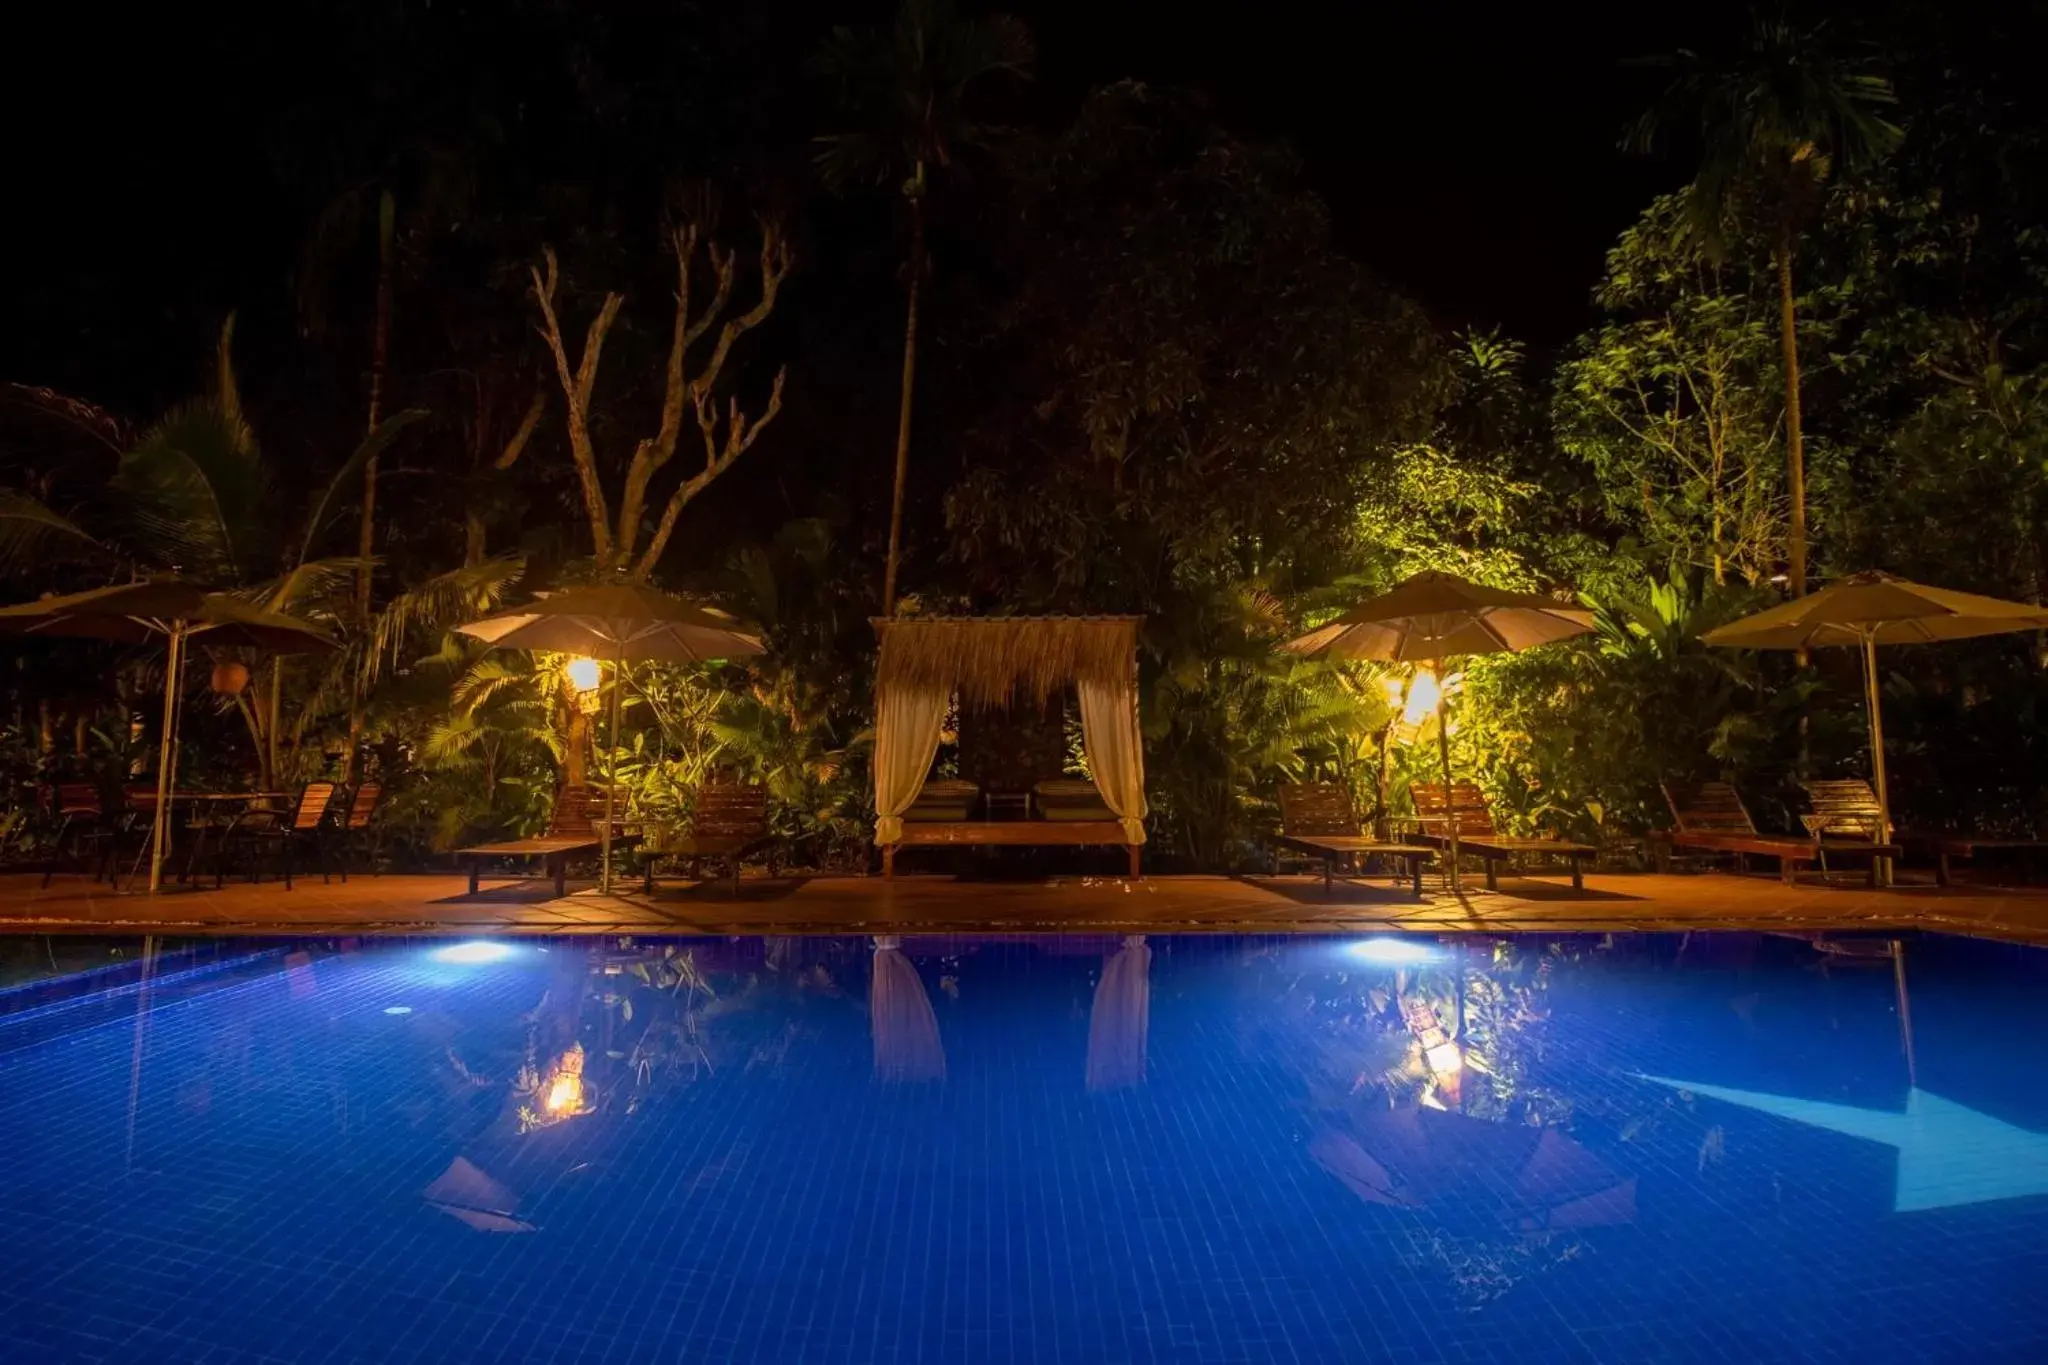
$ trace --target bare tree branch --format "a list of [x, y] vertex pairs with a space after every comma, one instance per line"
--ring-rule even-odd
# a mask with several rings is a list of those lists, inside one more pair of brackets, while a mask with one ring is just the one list
[[776, 375], [768, 402], [760, 417], [748, 424], [735, 399], [730, 399], [724, 425], [725, 436], [722, 450], [717, 435], [721, 422], [714, 402], [707, 398], [697, 400], [698, 423], [703, 435], [707, 457], [705, 467], [684, 481], [672, 494], [655, 533], [634, 572], [643, 579], [652, 570], [666, 546], [683, 507], [750, 449], [761, 433], [780, 413], [787, 370], [785, 366]]
[[[732, 398], [721, 416], [714, 392], [735, 342], [770, 317], [793, 257], [777, 225], [763, 222], [760, 253], [761, 295], [748, 311], [727, 317], [737, 271], [735, 253], [701, 241], [697, 226], [687, 224], [670, 234], [677, 272], [671, 339], [665, 366], [661, 417], [655, 433], [638, 441], [627, 465], [617, 520], [611, 517], [590, 432], [590, 408], [604, 340], [622, 305], [622, 295], [611, 293], [590, 325], [579, 360], [571, 364], [555, 305], [560, 270], [552, 249], [544, 251], [543, 266], [529, 269], [542, 326], [568, 406], [567, 426], [600, 569], [630, 568], [635, 577], [646, 578], [665, 549], [683, 507], [742, 456], [780, 412], [787, 370], [778, 372], [765, 410], [751, 422]], [[653, 478], [676, 456], [686, 404], [695, 414], [707, 448], [704, 468], [687, 478], [670, 495], [651, 540], [635, 560]], [[692, 310], [692, 276], [699, 246], [705, 246], [712, 273], [712, 297], [700, 313]], [[690, 374], [689, 349], [717, 325], [718, 338], [699, 373]], [[502, 459], [508, 464], [518, 456], [514, 449]], [[520, 446], [532, 432], [523, 426]]]
[[537, 428], [546, 408], [546, 396], [544, 391], [536, 391], [530, 404], [519, 425], [492, 463], [492, 469], [500, 472], [509, 470], [519, 458]]
[[587, 330], [581, 361], [571, 367], [554, 303], [559, 281], [559, 267], [553, 248], [544, 248], [545, 277], [539, 269], [528, 267], [543, 320], [542, 334], [555, 360], [558, 378], [565, 395], [570, 446], [592, 532], [596, 556], [602, 565], [612, 560], [612, 537], [607, 506], [588, 423], [589, 402], [594, 386], [603, 344], [623, 302], [623, 295], [610, 292]]
[[[791, 253], [778, 228], [764, 222], [760, 259], [762, 282], [761, 298], [753, 309], [727, 321], [721, 332], [712, 354], [692, 386], [692, 397], [700, 399], [709, 393], [718, 380], [730, 349], [737, 339], [760, 324], [772, 313], [780, 287], [791, 266]], [[723, 270], [729, 273], [731, 257], [728, 253]]]

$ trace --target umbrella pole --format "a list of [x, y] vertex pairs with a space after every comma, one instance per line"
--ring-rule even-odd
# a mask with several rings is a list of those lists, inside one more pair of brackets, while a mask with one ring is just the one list
[[[1874, 631], [1865, 630], [1863, 644], [1867, 701], [1875, 792], [1879, 809], [1878, 843], [1890, 843], [1892, 828], [1890, 814], [1881, 712], [1881, 699]], [[1878, 858], [1877, 865], [1879, 882], [1888, 884], [1890, 880], [1889, 859]]]
[[165, 691], [157, 782], [157, 796], [150, 839], [150, 869], [148, 890], [151, 895], [159, 892], [170, 822], [168, 815], [177, 698], [183, 662], [183, 622], [172, 624], [168, 637]]
[[623, 643], [615, 652], [608, 736], [607, 790], [602, 845], [601, 894], [610, 894], [612, 870], [612, 843], [616, 788], [616, 775], [623, 660]]
[[1438, 688], [1435, 707], [1438, 726], [1438, 736], [1446, 805], [1445, 812], [1449, 834], [1449, 884], [1454, 895], [1461, 892], [1459, 868], [1459, 823], [1453, 795], [1453, 784], [1445, 707], [1445, 679], [1443, 662], [1440, 658], [1433, 664]]

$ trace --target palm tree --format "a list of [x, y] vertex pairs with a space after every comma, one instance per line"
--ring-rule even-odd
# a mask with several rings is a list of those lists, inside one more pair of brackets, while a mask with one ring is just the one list
[[993, 129], [972, 119], [967, 104], [972, 89], [997, 73], [1027, 79], [1034, 49], [1028, 28], [1007, 14], [967, 19], [951, 0], [901, 0], [892, 32], [886, 36], [836, 28], [816, 60], [819, 70], [840, 84], [842, 108], [855, 119], [855, 130], [821, 136], [817, 162], [829, 185], [898, 183], [909, 209], [908, 298], [900, 385], [890, 528], [882, 606], [890, 615], [895, 609], [914, 384], [921, 281], [925, 269], [927, 196], [933, 174], [949, 169], [962, 149], [984, 144]]
[[[140, 431], [95, 405], [42, 391], [13, 390], [14, 395], [87, 435], [113, 462], [111, 474], [74, 486], [71, 497], [60, 497], [55, 488], [0, 490], [0, 568], [14, 573], [68, 566], [105, 580], [173, 573], [250, 599], [266, 609], [354, 625], [350, 588], [360, 564], [355, 557], [316, 557], [315, 550], [346, 509], [366, 465], [425, 412], [410, 409], [382, 421], [301, 507], [286, 505], [242, 406], [232, 357], [233, 317], [223, 326], [211, 387]], [[508, 562], [491, 562], [420, 584], [385, 606], [333, 661], [315, 693], [367, 690], [407, 629], [494, 601], [513, 572]], [[264, 696], [234, 698], [256, 746], [262, 785], [269, 788], [280, 770], [283, 663], [273, 659]], [[300, 711], [299, 726], [318, 709], [310, 705]]]
[[1768, 233], [1778, 287], [1782, 360], [1784, 370], [1790, 524], [1788, 534], [1789, 578], [1793, 596], [1805, 594], [1807, 579], [1805, 476], [1793, 262], [1801, 231], [1818, 207], [1821, 188], [1832, 175], [1860, 172], [1889, 153], [1903, 134], [1883, 113], [1897, 102], [1892, 86], [1869, 51], [1844, 48], [1824, 24], [1809, 27], [1754, 14], [1746, 44], [1730, 62], [1710, 62], [1687, 50], [1666, 62], [1681, 72], [1660, 103], [1641, 118], [1627, 141], [1639, 151], [1657, 143], [1670, 124], [1689, 124], [1699, 140], [1700, 165], [1687, 193], [1686, 227], [1713, 256], [1724, 252], [1731, 226], [1746, 219]]

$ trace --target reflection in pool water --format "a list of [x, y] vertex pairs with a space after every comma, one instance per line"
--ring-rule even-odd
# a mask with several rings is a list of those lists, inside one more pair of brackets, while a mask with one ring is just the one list
[[1778, 937], [1268, 939], [1112, 936], [322, 944], [162, 957], [146, 981], [101, 977], [0, 993], [0, 1218], [0, 1359], [174, 1362], [443, 1360], [1082, 1361], [2048, 1359], [2048, 1056], [2036, 950], [1947, 940], [1816, 945]]

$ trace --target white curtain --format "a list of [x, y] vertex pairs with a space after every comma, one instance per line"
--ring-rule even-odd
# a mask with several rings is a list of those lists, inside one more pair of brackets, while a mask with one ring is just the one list
[[875, 1077], [890, 1082], [943, 1081], [946, 1076], [946, 1062], [937, 1020], [917, 970], [901, 952], [900, 939], [893, 936], [875, 937], [869, 1001]]
[[1127, 843], [1135, 845], [1145, 842], [1144, 819], [1147, 813], [1141, 736], [1138, 722], [1135, 680], [1125, 686], [1106, 686], [1081, 680], [1077, 688], [1085, 751], [1091, 775], [1106, 805], [1119, 817]]
[[913, 804], [924, 785], [937, 751], [950, 698], [947, 691], [893, 688], [885, 691], [878, 701], [873, 769], [877, 818], [875, 841], [879, 846], [899, 843], [903, 834], [902, 814]]
[[1140, 1085], [1145, 1079], [1149, 1017], [1149, 969], [1152, 953], [1143, 935], [1125, 936], [1120, 949], [1109, 957], [1096, 987], [1091, 1013], [1085, 1073], [1086, 1089], [1093, 1093]]

